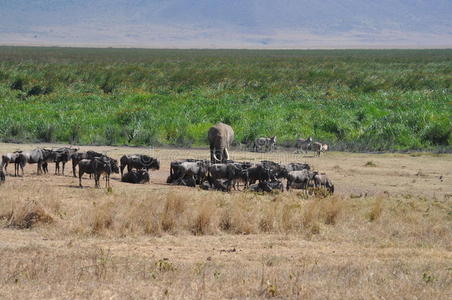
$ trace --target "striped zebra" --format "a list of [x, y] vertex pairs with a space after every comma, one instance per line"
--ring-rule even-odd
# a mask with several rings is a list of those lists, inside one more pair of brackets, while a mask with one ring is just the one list
[[303, 139], [301, 138], [296, 140], [296, 153], [299, 153], [304, 151], [307, 155], [308, 150], [310, 147], [313, 140], [312, 141], [312, 137], [307, 138], [309, 139]]

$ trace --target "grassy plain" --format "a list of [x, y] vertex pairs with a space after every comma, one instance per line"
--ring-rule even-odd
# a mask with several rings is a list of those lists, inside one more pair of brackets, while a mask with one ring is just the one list
[[214, 123], [221, 121], [231, 124], [236, 132], [237, 142], [245, 144], [260, 136], [278, 136], [281, 145], [291, 145], [296, 138], [311, 136], [318, 140], [329, 143], [334, 149], [358, 151], [411, 150], [451, 151], [452, 141], [452, 97], [450, 91], [452, 83], [452, 50], [284, 50], [178, 50], [0, 47], [0, 140], [14, 142], [69, 142], [104, 145], [157, 145], [193, 146], [206, 145], [206, 130]]
[[[27, 166], [25, 177], [9, 177], [0, 190], [0, 298], [141, 299], [192, 299], [260, 298], [293, 299], [450, 299], [452, 246], [452, 156], [448, 154], [417, 153], [411, 154], [357, 154], [333, 152], [319, 158], [297, 155], [287, 151], [265, 154], [245, 152], [236, 149], [231, 152], [234, 159], [247, 160], [270, 159], [283, 162], [295, 161], [308, 162], [317, 169], [327, 172], [337, 187], [337, 192], [333, 197], [305, 199], [300, 192], [295, 191], [266, 195], [238, 192], [228, 194], [164, 185], [170, 160], [190, 157], [207, 158], [207, 149], [182, 149], [114, 147], [82, 147], [103, 152], [115, 157], [128, 153], [147, 153], [162, 159], [162, 169], [152, 173], [151, 184], [137, 186], [120, 183], [117, 174], [112, 181], [112, 190], [93, 189], [93, 182], [86, 177], [83, 189], [77, 188], [78, 180], [70, 176], [36, 175], [35, 166]], [[38, 145], [0, 144], [0, 153], [21, 149], [32, 149]]]

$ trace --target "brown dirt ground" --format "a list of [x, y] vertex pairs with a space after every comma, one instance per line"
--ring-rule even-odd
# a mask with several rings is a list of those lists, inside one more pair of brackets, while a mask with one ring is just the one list
[[[335, 184], [337, 194], [348, 203], [346, 208], [353, 212], [341, 218], [334, 227], [321, 224], [318, 235], [280, 232], [243, 234], [217, 233], [197, 236], [184, 231], [152, 235], [138, 234], [124, 234], [80, 235], [58, 228], [69, 216], [61, 215], [59, 223], [22, 230], [14, 229], [4, 226], [0, 228], [0, 261], [4, 269], [0, 273], [0, 298], [8, 299], [27, 298], [81, 299], [90, 298], [97, 299], [202, 298], [206, 299], [231, 298], [252, 299], [266, 297], [301, 299], [382, 299], [451, 299], [452, 234], [450, 215], [452, 211], [452, 155], [423, 153], [405, 154], [359, 154], [331, 152], [319, 157], [305, 156], [288, 151], [269, 153], [256, 153], [232, 150], [231, 155], [234, 160], [258, 161], [264, 159], [282, 162], [307, 162], [316, 169], [326, 172]], [[5, 184], [0, 187], [0, 203], [28, 200], [39, 201], [54, 195], [62, 207], [55, 210], [79, 214], [98, 198], [106, 197], [106, 189], [94, 189], [92, 180], [85, 177], [83, 189], [78, 188], [78, 179], [72, 177], [70, 162], [66, 169], [66, 176], [53, 176], [54, 165], [49, 166], [50, 174], [37, 177], [35, 166], [26, 166], [25, 177], [8, 176]], [[114, 175], [112, 181], [113, 194], [131, 197], [156, 196], [174, 191], [183, 195], [228, 200], [236, 196], [213, 192], [203, 192], [189, 188], [165, 185], [171, 160], [186, 158], [208, 158], [208, 149], [179, 149], [91, 146], [81, 147], [81, 151], [91, 149], [118, 158], [123, 154], [144, 153], [161, 159], [161, 170], [152, 172], [150, 185], [133, 185], [121, 183], [118, 175]], [[364, 220], [365, 213], [378, 197], [386, 197], [384, 217], [372, 223]], [[0, 144], [0, 153], [44, 147], [58, 147], [62, 145]], [[404, 209], [395, 213], [396, 206], [389, 197], [403, 201]], [[430, 209], [435, 210], [435, 218], [418, 221]], [[295, 192], [281, 194], [280, 199], [290, 198]], [[15, 169], [10, 165], [8, 174]], [[416, 207], [405, 213], [410, 206]], [[78, 207], [73, 203], [84, 203]]]

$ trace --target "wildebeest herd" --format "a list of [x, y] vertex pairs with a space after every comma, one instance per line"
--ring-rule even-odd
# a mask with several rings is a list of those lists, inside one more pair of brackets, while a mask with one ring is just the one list
[[[245, 189], [260, 192], [270, 192], [276, 190], [302, 189], [306, 191], [310, 188], [322, 188], [330, 193], [334, 193], [334, 186], [326, 174], [311, 170], [311, 166], [305, 163], [296, 163], [282, 164], [266, 160], [257, 163], [247, 162], [241, 162], [230, 160], [228, 150], [234, 138], [234, 132], [230, 126], [220, 122], [208, 130], [208, 138], [210, 146], [210, 160], [187, 159], [170, 162], [170, 173], [167, 179], [168, 184], [194, 187], [198, 186], [203, 189], [225, 191]], [[106, 187], [110, 187], [110, 177], [112, 173], [121, 174], [121, 181], [128, 183], [149, 183], [151, 177], [148, 171], [161, 169], [159, 159], [142, 154], [124, 155], [118, 160], [101, 153], [93, 151], [80, 152], [78, 148], [68, 147], [63, 147], [56, 149], [45, 149], [40, 148], [29, 151], [17, 151], [2, 155], [0, 174], [0, 183], [5, 181], [8, 165], [14, 164], [14, 176], [24, 176], [24, 167], [28, 164], [37, 164], [37, 175], [48, 173], [48, 163], [55, 163], [55, 175], [64, 174], [66, 162], [72, 161], [72, 175], [79, 178], [79, 186], [82, 187], [82, 179], [84, 174], [89, 174], [90, 178], [93, 178], [95, 187], [100, 187], [100, 178], [103, 174]], [[299, 139], [297, 143], [297, 151], [307, 151], [308, 148], [319, 153], [328, 150], [327, 144], [313, 143], [311, 137], [305, 140]], [[276, 137], [262, 138], [255, 141], [256, 148], [268, 144], [271, 150], [276, 144]], [[286, 186], [282, 183], [286, 178]], [[127, 173], [123, 172], [127, 167]]]

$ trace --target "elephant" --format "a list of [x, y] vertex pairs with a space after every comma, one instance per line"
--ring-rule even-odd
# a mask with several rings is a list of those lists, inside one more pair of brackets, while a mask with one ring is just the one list
[[229, 158], [228, 149], [234, 139], [234, 132], [231, 126], [220, 122], [210, 128], [208, 132], [208, 139], [210, 146], [210, 155], [212, 163], [226, 163]]

